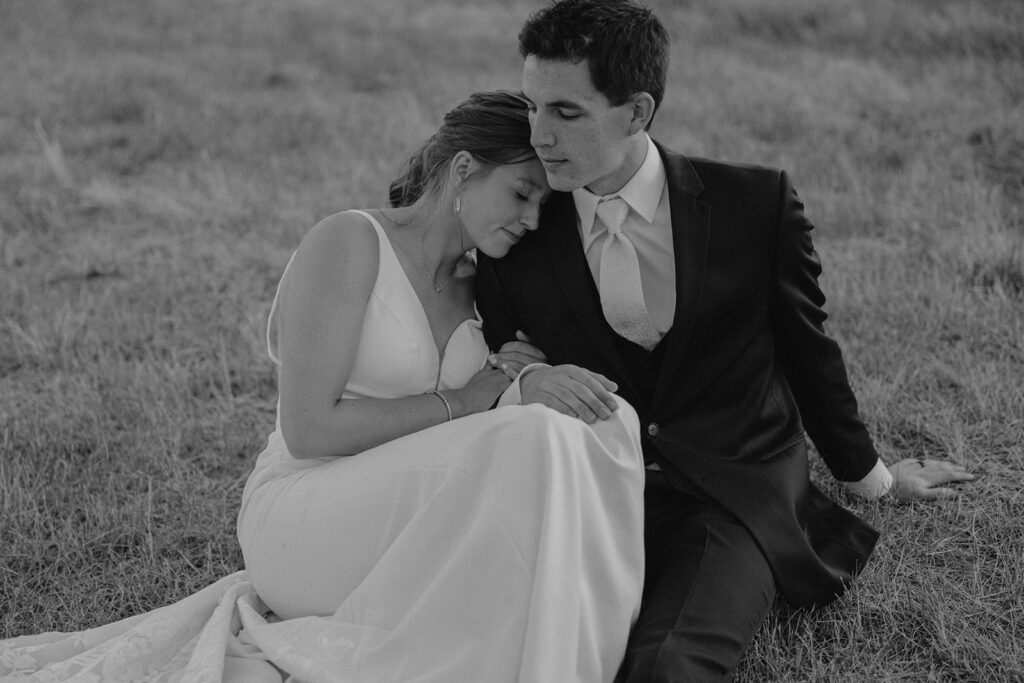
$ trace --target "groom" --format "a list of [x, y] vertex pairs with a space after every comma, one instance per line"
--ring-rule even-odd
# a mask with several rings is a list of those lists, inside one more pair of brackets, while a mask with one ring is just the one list
[[586, 369], [539, 367], [520, 377], [522, 403], [538, 402], [591, 421], [607, 414], [608, 389], [613, 387], [639, 411], [644, 436], [647, 571], [642, 608], [619, 675], [622, 681], [687, 681], [729, 678], [778, 593], [795, 606], [823, 605], [841, 595], [873, 549], [878, 533], [809, 483], [805, 431], [834, 475], [858, 495], [877, 498], [893, 488], [901, 498], [951, 496], [952, 491], [934, 485], [971, 478], [962, 469], [933, 461], [906, 460], [886, 469], [858, 413], [839, 348], [825, 332], [819, 261], [810, 239], [811, 226], [785, 172], [684, 157], [651, 140], [646, 132], [664, 94], [669, 37], [655, 15], [630, 0], [562, 0], [531, 16], [520, 33], [524, 95], [531, 107], [532, 140], [554, 191], [535, 230], [502, 260], [480, 259], [476, 296], [492, 349], [524, 332], [553, 365], [572, 364]]

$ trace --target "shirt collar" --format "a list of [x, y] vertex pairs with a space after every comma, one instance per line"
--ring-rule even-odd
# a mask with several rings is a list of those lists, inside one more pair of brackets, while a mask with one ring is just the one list
[[651, 138], [645, 134], [647, 141], [647, 151], [644, 161], [634, 175], [619, 191], [603, 197], [595, 195], [585, 188], [576, 189], [572, 193], [580, 221], [580, 226], [584, 235], [592, 235], [597, 205], [603, 199], [618, 196], [625, 200], [632, 210], [638, 214], [649, 224], [654, 221], [666, 180], [666, 171], [662, 160]]

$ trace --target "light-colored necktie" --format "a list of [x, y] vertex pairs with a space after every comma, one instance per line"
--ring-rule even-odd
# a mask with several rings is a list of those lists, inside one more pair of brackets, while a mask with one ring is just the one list
[[608, 236], [601, 253], [599, 293], [605, 318], [614, 330], [623, 337], [649, 350], [660, 341], [660, 337], [651, 320], [644, 301], [639, 263], [635, 248], [622, 229], [622, 225], [629, 211], [629, 206], [624, 200], [616, 196], [602, 201], [597, 206], [596, 215], [608, 230]]

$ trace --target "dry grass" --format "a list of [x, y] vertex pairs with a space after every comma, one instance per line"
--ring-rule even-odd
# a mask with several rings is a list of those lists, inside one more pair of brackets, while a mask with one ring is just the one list
[[[260, 343], [272, 289], [290, 250], [319, 217], [345, 207], [378, 204], [403, 157], [451, 104], [474, 89], [518, 86], [519, 66], [512, 34], [535, 3], [220, 0], [213, 2], [5, 0], [0, 7], [0, 552], [0, 635], [83, 628], [165, 604], [241, 566], [232, 526], [241, 485], [273, 422], [274, 376]], [[787, 167], [816, 221], [834, 332], [845, 348], [864, 414], [887, 454], [947, 457], [966, 464], [981, 477], [954, 502], [905, 506], [846, 501], [887, 533], [854, 592], [825, 611], [774, 614], [743, 661], [741, 680], [1023, 680], [1024, 656], [1024, 476], [1024, 7], [1013, 0], [884, 1], [878, 0], [694, 0], [654, 3], [675, 38], [669, 97], [655, 125], [655, 136], [684, 152]]]

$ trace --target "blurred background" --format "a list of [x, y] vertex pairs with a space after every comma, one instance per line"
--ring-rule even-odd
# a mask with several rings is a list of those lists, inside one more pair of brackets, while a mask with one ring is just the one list
[[[431, 132], [449, 107], [477, 89], [519, 88], [518, 28], [542, 2], [354, 0], [0, 0], [0, 637], [97, 625], [181, 598], [242, 565], [232, 527], [242, 485], [275, 420], [275, 372], [263, 349], [265, 320], [277, 281], [292, 249], [317, 220], [345, 208], [379, 206], [406, 156]], [[887, 533], [855, 590], [831, 607], [811, 614], [777, 610], [745, 658], [739, 680], [1019, 680], [1024, 666], [1024, 30], [1024, 4], [1016, 0], [666, 0], [650, 2], [674, 39], [668, 92], [651, 134], [682, 153], [785, 168], [805, 202], [822, 260], [830, 331], [843, 346], [864, 416], [886, 457], [943, 457], [965, 464], [981, 478], [953, 502], [904, 506], [849, 500], [813, 462], [823, 487]]]

